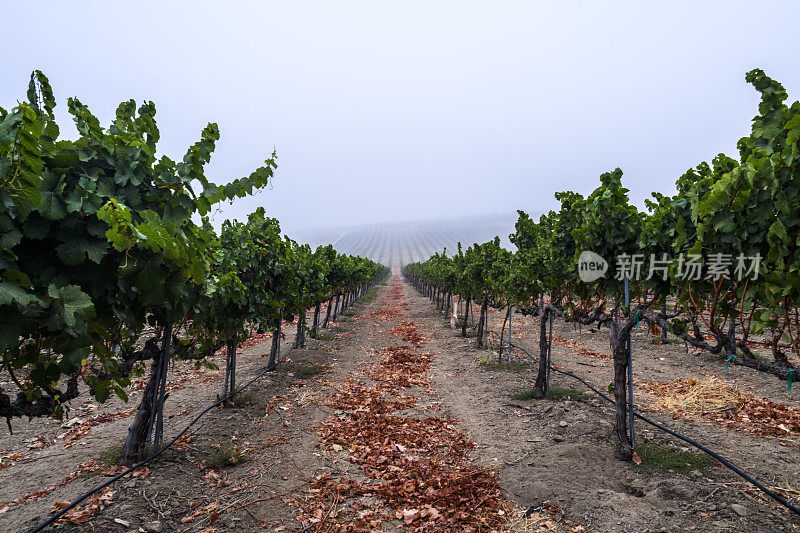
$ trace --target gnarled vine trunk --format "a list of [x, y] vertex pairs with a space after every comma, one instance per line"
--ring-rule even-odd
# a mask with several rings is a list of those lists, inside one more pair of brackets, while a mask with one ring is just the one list
[[163, 426], [163, 406], [166, 396], [165, 392], [166, 378], [172, 335], [172, 327], [168, 324], [162, 334], [162, 348], [151, 364], [151, 372], [136, 414], [129, 428], [128, 434], [120, 456], [119, 462], [120, 466], [132, 466], [143, 457], [151, 443], [152, 436], [152, 448], [156, 448], [160, 443]]
[[610, 338], [613, 351], [614, 363], [614, 384], [615, 418], [614, 431], [617, 443], [615, 451], [615, 458], [627, 461], [632, 460], [634, 451], [630, 436], [628, 426], [628, 362], [627, 337], [622, 333], [626, 328], [610, 327]]
[[480, 317], [479, 322], [477, 339], [477, 343], [479, 347], [485, 347], [487, 343], [486, 342], [486, 337], [488, 334], [487, 328], [488, 320], [488, 299], [484, 296], [480, 309]]
[[328, 302], [327, 308], [326, 311], [326, 315], [322, 326], [323, 328], [327, 328], [330, 319], [332, 314], [333, 306], [333, 297], [331, 297]]
[[503, 354], [503, 345], [505, 337], [506, 326], [508, 323], [511, 311], [511, 307], [509, 304], [503, 323], [500, 334], [499, 356], [500, 362]]
[[318, 334], [319, 324], [319, 319], [321, 308], [321, 303], [319, 302], [315, 304], [312, 326], [312, 332], [315, 336]]
[[466, 299], [465, 306], [465, 310], [464, 315], [462, 321], [462, 337], [466, 337], [466, 332], [468, 321], [471, 304], [471, 297], [469, 294]]
[[268, 361], [268, 367], [270, 370], [274, 370], [277, 363], [279, 354], [280, 347], [281, 327], [282, 321], [280, 318], [275, 321], [273, 326], [274, 330], [272, 341], [269, 360]]
[[337, 292], [333, 312], [332, 320], [335, 322], [336, 320], [340, 302], [341, 294], [340, 292]]
[[[226, 370], [222, 396], [223, 398], [232, 395], [235, 390], [235, 385], [236, 375], [235, 377], [236, 361], [237, 337], [235, 333], [226, 341]], [[225, 405], [230, 405], [233, 399], [232, 397], [229, 401], [225, 402]]]
[[549, 391], [549, 383], [547, 378], [547, 374], [549, 362], [549, 339], [547, 327], [551, 311], [549, 303], [547, 307], [541, 307], [539, 315], [540, 321], [539, 350], [539, 361], [537, 377], [534, 387], [534, 398], [538, 399], [545, 398]]
[[305, 347], [305, 314], [304, 312], [298, 315], [298, 321], [295, 340], [295, 345], [298, 347]]

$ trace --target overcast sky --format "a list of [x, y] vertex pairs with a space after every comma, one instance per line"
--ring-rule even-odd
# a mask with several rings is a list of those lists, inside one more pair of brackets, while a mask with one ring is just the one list
[[555, 207], [553, 192], [566, 189], [586, 193], [595, 188], [600, 173], [620, 166], [637, 205], [653, 190], [671, 192], [677, 175], [722, 151], [734, 156], [736, 140], [748, 132], [758, 96], [744, 80], [745, 72], [757, 66], [785, 85], [792, 100], [800, 98], [800, 2], [661, 2], [657, 8], [653, 2], [425, 2], [173, 1], [155, 2], [8, 2], [4, 7], [4, 43], [0, 104], [5, 108], [24, 98], [30, 71], [36, 67], [48, 74], [57, 97], [61, 131], [72, 137], [74, 129], [66, 113], [66, 97], [75, 95], [108, 125], [120, 100], [155, 101], [163, 154], [179, 159], [207, 122], [218, 122], [222, 135], [207, 174], [218, 184], [249, 173], [276, 147], [279, 166], [273, 188], [224, 208], [221, 217], [242, 217], [261, 204], [290, 232], [305, 228], [463, 215], [546, 210]]

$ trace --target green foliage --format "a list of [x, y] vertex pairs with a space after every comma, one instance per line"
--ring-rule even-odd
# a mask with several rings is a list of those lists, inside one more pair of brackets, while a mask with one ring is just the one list
[[539, 296], [548, 293], [551, 301], [568, 299], [575, 289], [576, 281], [574, 260], [578, 251], [572, 231], [583, 223], [584, 199], [581, 195], [570, 192], [561, 192], [554, 195], [561, 203], [560, 209], [541, 216], [538, 222], [534, 222], [525, 212], [520, 211], [514, 234], [509, 237], [518, 249], [513, 261], [514, 265], [509, 281], [510, 291], [516, 295], [515, 302], [524, 307], [536, 304]]
[[530, 400], [534, 398], [535, 393], [535, 389], [526, 389], [513, 394], [511, 395], [512, 399], [523, 401]]
[[213, 448], [205, 460], [208, 467], [215, 468], [222, 468], [229, 467], [244, 463], [249, 460], [248, 456], [241, 451], [237, 445], [220, 445], [219, 447]]
[[[576, 251], [572, 264], [577, 265], [577, 256], [581, 251], [590, 250], [597, 253], [608, 261], [614, 261], [619, 255], [636, 253], [637, 249], [638, 239], [641, 232], [643, 215], [639, 213], [635, 206], [631, 205], [627, 194], [628, 190], [622, 186], [622, 170], [616, 169], [600, 176], [601, 185], [587, 197], [582, 212], [583, 223], [574, 225], [571, 232], [576, 246]], [[601, 299], [613, 294], [617, 295], [622, 293], [622, 281], [612, 271], [592, 284], [586, 283], [576, 284], [582, 296], [599, 293]], [[571, 277], [575, 277], [577, 270], [573, 267]]]
[[[31, 75], [27, 100], [0, 117], [0, 150], [4, 156], [0, 165], [0, 264], [3, 273], [0, 282], [0, 348], [5, 365], [29, 369], [30, 388], [50, 390], [61, 374], [74, 374], [90, 356], [96, 371], [111, 375], [115, 385], [107, 380], [92, 382], [99, 397], [109, 390], [119, 393], [127, 378], [115, 373], [118, 366], [112, 347], [138, 335], [148, 321], [160, 325], [181, 320], [191, 303], [185, 296], [193, 291], [191, 285], [204, 283], [208, 272], [206, 252], [212, 233], [194, 223], [191, 216], [207, 212], [211, 203], [240, 196], [266, 185], [275, 165], [273, 158], [254, 176], [236, 181], [222, 191], [205, 178], [203, 171], [219, 135], [215, 124], [208, 125], [180, 163], [155, 156], [159, 133], [154, 119], [155, 107], [150, 101], [137, 108], [132, 100], [119, 105], [114, 122], [105, 129], [82, 102], [71, 97], [67, 104], [80, 136], [75, 140], [59, 140], [53, 113], [55, 100], [46, 77], [38, 70]], [[192, 190], [195, 183], [202, 185], [199, 193]]]
[[499, 363], [489, 356], [480, 358], [477, 362], [478, 365], [487, 370], [494, 371], [503, 371], [518, 372], [526, 369], [530, 366], [526, 363], [513, 363], [501, 362]]
[[547, 399], [558, 400], [564, 399], [575, 400], [581, 400], [585, 398], [585, 393], [576, 389], [560, 387], [550, 387], [547, 394]]
[[220, 235], [213, 242], [209, 249], [208, 258], [210, 272], [203, 294], [199, 295], [198, 305], [194, 307], [192, 318], [192, 333], [212, 345], [225, 342], [243, 332], [248, 324], [269, 328], [274, 318], [280, 318], [283, 305], [275, 288], [286, 281], [281, 276], [291, 272], [287, 264], [290, 249], [287, 241], [283, 240], [277, 220], [266, 217], [264, 208], [259, 208], [249, 215], [247, 224], [227, 220], [223, 223]]
[[232, 403], [237, 406], [242, 406], [251, 404], [256, 401], [256, 394], [252, 391], [247, 391], [247, 390], [239, 393], [234, 397]]
[[[561, 307], [567, 317], [628, 315], [622, 301], [623, 281], [614, 269], [615, 260], [622, 254], [641, 254], [645, 266], [653, 260], [672, 259], [666, 279], [657, 270], [650, 274], [643, 265], [640, 280], [631, 280], [631, 298], [639, 310], [665, 305], [668, 296], [674, 297], [684, 316], [671, 322], [671, 333], [686, 336], [703, 324], [717, 340], [716, 351], [720, 350], [731, 322], [735, 320], [740, 335], [769, 333], [775, 341], [788, 342], [796, 355], [800, 355], [800, 189], [800, 101], [787, 105], [785, 88], [756, 68], [745, 76], [762, 97], [749, 135], [738, 141], [739, 159], [720, 154], [677, 177], [674, 197], [655, 192], [646, 203], [646, 214], [630, 204], [620, 168], [600, 175], [600, 185], [586, 198], [570, 191], [555, 194], [561, 209], [540, 216], [537, 222], [521, 210], [511, 240], [518, 247], [514, 254], [499, 252], [492, 243], [476, 244], [448, 259], [446, 253], [406, 266], [403, 273], [422, 283], [465, 296], [490, 298], [495, 304], [509, 303], [524, 308], [535, 308], [541, 296]], [[594, 251], [610, 263], [609, 271], [597, 281], [583, 284], [577, 276], [577, 258], [582, 251]], [[678, 258], [688, 259], [688, 254], [699, 254], [707, 269], [698, 280], [685, 277]], [[728, 277], [706, 276], [710, 254], [724, 254], [730, 265]], [[745, 271], [758, 256], [760, 260], [758, 275]], [[775, 354], [778, 365], [787, 365]]]
[[712, 461], [709, 456], [701, 452], [685, 451], [677, 449], [672, 446], [651, 441], [642, 441], [637, 444], [636, 451], [642, 461], [640, 467], [649, 470], [661, 471], [672, 470], [678, 472], [687, 473], [694, 470], [704, 471], [712, 466]]
[[121, 456], [123, 446], [120, 444], [109, 447], [98, 454], [98, 460], [105, 465], [110, 466], [117, 464]]
[[252, 325], [269, 325], [276, 319], [292, 317], [336, 291], [350, 290], [386, 274], [386, 268], [365, 259], [339, 255], [330, 246], [313, 251], [281, 235], [277, 220], [266, 217], [263, 208], [250, 215], [247, 223], [225, 221], [219, 236], [204, 217], [216, 203], [246, 196], [268, 185], [276, 165], [274, 153], [250, 175], [218, 186], [203, 173], [220, 136], [217, 124], [208, 124], [180, 161], [156, 155], [160, 134], [155, 121], [156, 107], [151, 101], [138, 106], [131, 100], [119, 104], [113, 122], [107, 128], [75, 97], [66, 103], [78, 133], [76, 140], [60, 140], [53, 112], [56, 102], [46, 76], [37, 70], [31, 76], [26, 100], [7, 111], [0, 108], [0, 350], [3, 366], [23, 371], [25, 392], [30, 400], [52, 392], [61, 375], [81, 374], [101, 402], [113, 393], [126, 400], [124, 389], [131, 382], [122, 368], [122, 353], [133, 348], [145, 327], [185, 323], [208, 346]]

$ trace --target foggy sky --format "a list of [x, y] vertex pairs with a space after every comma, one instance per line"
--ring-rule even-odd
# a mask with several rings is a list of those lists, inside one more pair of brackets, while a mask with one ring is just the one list
[[8, 2], [4, 7], [4, 42], [0, 105], [7, 108], [24, 98], [30, 71], [38, 67], [49, 76], [57, 98], [61, 133], [74, 137], [74, 128], [66, 111], [66, 98], [75, 95], [108, 125], [119, 102], [131, 98], [156, 102], [161, 153], [179, 160], [207, 122], [218, 122], [222, 135], [207, 175], [219, 184], [250, 173], [276, 148], [279, 165], [272, 188], [224, 208], [215, 218], [242, 217], [261, 204], [290, 232], [316, 227], [490, 213], [539, 212], [556, 207], [552, 192], [568, 189], [586, 194], [597, 185], [599, 174], [619, 166], [638, 206], [652, 189], [671, 194], [676, 176], [723, 151], [736, 157], [736, 140], [748, 133], [751, 118], [756, 114], [757, 94], [744, 80], [745, 72], [758, 66], [785, 85], [792, 101], [800, 98], [799, 35], [800, 3], [666, 2], [647, 8], [644, 2], [319, 2], [255, 1], [247, 2]]

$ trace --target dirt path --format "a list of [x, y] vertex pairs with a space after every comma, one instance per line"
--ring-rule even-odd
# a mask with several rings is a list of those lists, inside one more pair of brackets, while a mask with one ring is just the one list
[[[487, 531], [501, 527], [517, 531], [723, 531], [742, 528], [755, 531], [788, 531], [796, 529], [797, 521], [748, 495], [735, 477], [714, 466], [657, 471], [613, 460], [612, 411], [598, 399], [514, 400], [510, 395], [530, 387], [535, 375], [529, 366], [504, 371], [480, 362], [496, 357], [452, 329], [429, 301], [397, 277], [388, 285], [377, 287], [306, 350], [294, 350], [286, 364], [253, 386], [239, 407], [212, 410], [184, 442], [155, 461], [148, 471], [112, 486], [101, 510], [73, 529], [77, 531], [302, 531], [396, 530], [443, 531]], [[0, 513], [0, 531], [21, 531], [47, 517], [55, 502], [67, 500], [103, 480], [100, 453], [121, 442], [130, 419], [119, 418], [92, 427], [68, 449], [55, 433], [66, 431], [55, 422], [43, 432], [58, 443], [43, 449], [27, 450], [24, 440], [43, 430], [18, 423], [21, 434], [0, 438], [0, 450], [35, 455], [0, 471], [4, 492], [0, 505], [57, 482], [83, 468], [88, 471], [42, 497]], [[660, 417], [671, 425], [720, 447], [754, 472], [780, 483], [785, 472], [796, 476], [796, 451], [780, 439], [760, 439], [721, 427]], [[186, 370], [185, 381], [166, 402], [170, 428], [178, 428], [216, 396], [223, 372]], [[268, 342], [246, 347], [239, 358], [242, 379], [257, 374], [264, 366]], [[566, 365], [596, 360], [577, 357], [566, 345], [555, 345], [553, 355]], [[99, 409], [109, 415], [136, 407], [135, 397], [130, 405], [112, 403]], [[656, 433], [640, 430], [640, 439], [662, 442]], [[588, 367], [597, 383], [603, 383], [602, 367]], [[554, 385], [580, 388], [555, 376]], [[530, 332], [519, 324], [522, 343]], [[519, 518], [529, 508], [530, 520]]]

